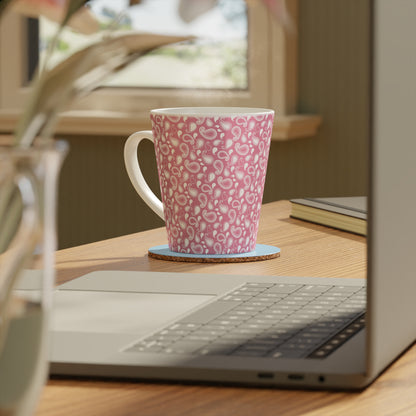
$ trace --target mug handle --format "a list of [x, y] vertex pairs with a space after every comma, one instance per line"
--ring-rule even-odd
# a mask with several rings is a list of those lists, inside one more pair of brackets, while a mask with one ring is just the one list
[[144, 201], [158, 216], [164, 220], [163, 204], [155, 195], [146, 182], [140, 168], [137, 156], [137, 150], [140, 142], [144, 139], [150, 140], [154, 145], [154, 137], [152, 131], [144, 131], [136, 132], [129, 136], [125, 144], [124, 151], [124, 159], [127, 172], [130, 179], [135, 189]]

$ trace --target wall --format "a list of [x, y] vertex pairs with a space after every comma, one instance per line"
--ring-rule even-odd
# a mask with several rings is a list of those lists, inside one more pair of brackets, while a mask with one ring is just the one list
[[312, 196], [365, 195], [367, 185], [369, 117], [369, 0], [300, 0], [299, 17], [299, 113], [316, 113], [322, 115], [324, 121], [315, 137], [296, 140], [292, 142], [273, 142], [269, 163], [268, 178], [264, 200], [287, 199], [295, 197]]
[[[369, 0], [299, 0], [299, 113], [313, 113], [322, 115], [323, 123], [315, 137], [285, 142], [273, 142], [271, 150], [264, 198], [265, 202], [296, 197], [313, 196], [366, 195], [368, 162], [367, 142], [369, 131]], [[59, 246], [63, 248], [139, 231], [163, 225], [156, 215], [140, 200], [130, 183], [124, 168], [123, 155], [124, 137], [68, 137], [71, 149], [62, 171], [59, 207]], [[157, 189], [156, 169], [151, 143], [144, 143], [140, 153], [145, 175], [151, 182], [152, 189]]]
[[[125, 137], [65, 137], [71, 147], [61, 173], [58, 217], [59, 241], [59, 247], [64, 248], [135, 232], [164, 225], [160, 218], [150, 210], [136, 193], [130, 182], [124, 166], [123, 151]], [[159, 193], [158, 188], [156, 165], [152, 145], [149, 141], [144, 141], [139, 148], [140, 162], [145, 176], [154, 192]]]

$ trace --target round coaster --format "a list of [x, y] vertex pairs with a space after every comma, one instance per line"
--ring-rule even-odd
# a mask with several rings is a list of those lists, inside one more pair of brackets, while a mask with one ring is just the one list
[[187, 262], [214, 263], [234, 263], [243, 262], [260, 261], [275, 258], [280, 256], [280, 249], [276, 247], [267, 245], [257, 244], [255, 250], [249, 253], [227, 254], [217, 255], [219, 254], [209, 254], [203, 255], [173, 252], [169, 248], [167, 244], [153, 247], [148, 250], [148, 255], [150, 257], [162, 260]]

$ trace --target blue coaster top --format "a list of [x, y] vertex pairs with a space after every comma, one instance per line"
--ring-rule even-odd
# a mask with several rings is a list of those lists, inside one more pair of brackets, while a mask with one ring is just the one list
[[247, 253], [225, 254], [195, 254], [174, 252], [170, 250], [168, 244], [155, 246], [148, 250], [150, 256], [160, 259], [182, 261], [211, 262], [229, 262], [250, 261], [263, 260], [278, 257], [280, 253], [280, 249], [277, 247], [261, 244], [257, 244], [255, 250]]

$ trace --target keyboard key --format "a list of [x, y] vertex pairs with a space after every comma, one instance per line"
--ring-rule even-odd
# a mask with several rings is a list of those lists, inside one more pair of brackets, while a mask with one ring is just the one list
[[286, 293], [279, 293], [267, 292], [263, 292], [261, 295], [262, 297], [271, 299], [277, 301], [279, 301], [279, 299], [282, 299], [288, 296], [287, 295]]
[[233, 352], [236, 348], [236, 346], [234, 345], [214, 344], [210, 344], [196, 351], [195, 352], [196, 355], [208, 355], [206, 356], [213, 355], [228, 355]]
[[267, 293], [277, 293], [286, 294], [294, 292], [300, 288], [301, 288], [301, 285], [289, 284], [276, 284], [271, 287], [270, 287], [264, 292]]
[[253, 288], [266, 288], [270, 287], [274, 285], [273, 283], [253, 282], [248, 282], [250, 283], [246, 283], [244, 287]]
[[337, 287], [333, 287], [326, 292], [329, 293], [335, 293], [333, 292], [340, 293], [347, 293], [349, 294], [357, 292], [361, 289], [360, 288], [359, 286], [335, 286]]
[[322, 285], [305, 285], [296, 292], [299, 293], [313, 293], [314, 295], [323, 293], [327, 291], [332, 288], [332, 286]]
[[227, 301], [223, 301], [219, 300], [209, 304], [186, 317], [181, 320], [180, 323], [185, 323], [202, 324], [207, 323], [214, 319], [219, 317], [222, 314], [229, 311], [240, 304], [239, 302]]

